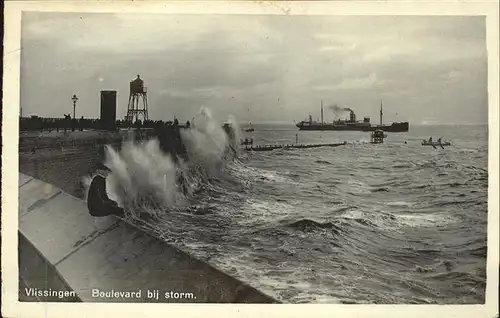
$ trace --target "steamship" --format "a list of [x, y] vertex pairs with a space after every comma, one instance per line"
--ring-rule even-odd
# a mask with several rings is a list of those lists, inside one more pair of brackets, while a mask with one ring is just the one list
[[356, 121], [356, 115], [352, 109], [350, 111], [349, 119], [339, 119], [329, 123], [324, 122], [323, 117], [323, 104], [321, 100], [321, 122], [313, 121], [311, 114], [307, 120], [302, 121], [296, 125], [300, 130], [319, 131], [374, 131], [378, 129], [388, 132], [409, 132], [409, 122], [395, 122], [389, 125], [383, 125], [383, 107], [381, 101], [380, 112], [380, 125], [373, 125], [370, 121], [370, 117], [364, 117], [362, 121]]

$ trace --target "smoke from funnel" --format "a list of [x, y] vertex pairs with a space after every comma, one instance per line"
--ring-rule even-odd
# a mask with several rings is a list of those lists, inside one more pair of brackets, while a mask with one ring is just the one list
[[334, 104], [327, 107], [332, 110], [333, 110], [334, 113], [340, 113], [346, 111], [354, 111], [351, 108], [347, 107], [341, 107], [336, 104]]
[[350, 108], [348, 107], [341, 107], [336, 104], [333, 104], [327, 107], [332, 110], [334, 114], [335, 119], [336, 118], [340, 117], [340, 115], [344, 112], [350, 112], [354, 111]]

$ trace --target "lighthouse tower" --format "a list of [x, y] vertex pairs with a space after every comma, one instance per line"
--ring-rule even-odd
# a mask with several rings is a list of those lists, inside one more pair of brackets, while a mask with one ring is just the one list
[[143, 120], [148, 120], [148, 111], [147, 94], [147, 90], [143, 81], [138, 74], [136, 79], [130, 82], [130, 92], [128, 106], [127, 114], [125, 120], [131, 123], [136, 122], [134, 121], [139, 120], [141, 115]]

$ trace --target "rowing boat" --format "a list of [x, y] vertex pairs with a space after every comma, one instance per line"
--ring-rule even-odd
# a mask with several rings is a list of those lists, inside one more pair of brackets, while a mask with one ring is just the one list
[[430, 142], [427, 140], [423, 140], [422, 143], [423, 146], [434, 146], [432, 147], [441, 146], [451, 146], [451, 143], [449, 142]]

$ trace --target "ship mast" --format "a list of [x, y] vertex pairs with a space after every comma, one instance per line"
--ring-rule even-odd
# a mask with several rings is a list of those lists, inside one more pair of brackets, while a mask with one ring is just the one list
[[380, 126], [382, 126], [383, 122], [383, 110], [382, 105], [382, 101], [381, 99], [380, 112]]
[[322, 126], [324, 122], [323, 119], [323, 102], [321, 99], [321, 124]]

